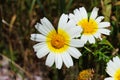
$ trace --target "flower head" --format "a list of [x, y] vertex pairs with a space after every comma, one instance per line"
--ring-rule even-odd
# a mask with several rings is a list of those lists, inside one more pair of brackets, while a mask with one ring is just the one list
[[106, 71], [111, 77], [106, 78], [103, 80], [120, 80], [120, 60], [118, 56], [117, 56], [113, 58], [113, 62], [111, 59], [107, 64]]
[[76, 9], [74, 10], [74, 14], [71, 14], [70, 12], [69, 16], [70, 20], [71, 20], [75, 21], [76, 25], [82, 28], [83, 29], [81, 39], [82, 41], [83, 39], [84, 43], [88, 43], [86, 42], [89, 41], [89, 43], [95, 43], [95, 38], [103, 39], [101, 38], [101, 34], [109, 35], [110, 34], [110, 30], [104, 28], [106, 28], [110, 26], [110, 23], [108, 22], [100, 22], [102, 21], [104, 17], [102, 16], [97, 17], [98, 15], [98, 11], [99, 9], [95, 7], [95, 9], [94, 7], [91, 13], [90, 17], [88, 17], [86, 9], [84, 7], [80, 7], [82, 8]]
[[77, 80], [92, 80], [93, 74], [94, 74], [94, 70], [92, 69], [85, 69], [87, 70], [83, 70], [80, 72]]
[[41, 23], [37, 23], [35, 26], [35, 28], [42, 34], [31, 34], [31, 40], [39, 42], [39, 43], [33, 46], [34, 49], [38, 58], [41, 58], [48, 54], [46, 61], [46, 63], [45, 64], [50, 67], [54, 64], [55, 61], [56, 68], [61, 69], [63, 63], [65, 64], [68, 69], [71, 66], [73, 66], [73, 61], [71, 57], [71, 56], [77, 59], [81, 56], [81, 53], [74, 47], [83, 47], [84, 45], [81, 41], [81, 40], [75, 38], [78, 37], [79, 37], [80, 33], [83, 30], [79, 27], [72, 27], [75, 26], [74, 22], [70, 20], [68, 22], [68, 15], [62, 14], [62, 16], [60, 18], [58, 25], [57, 30], [55, 30], [52, 24], [51, 24], [47, 18], [45, 18], [41, 19]]

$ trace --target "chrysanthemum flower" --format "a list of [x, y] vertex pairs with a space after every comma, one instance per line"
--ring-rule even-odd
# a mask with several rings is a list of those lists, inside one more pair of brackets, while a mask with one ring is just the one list
[[74, 47], [82, 47], [85, 45], [78, 39], [75, 38], [78, 37], [79, 37], [80, 33], [81, 31], [82, 33], [82, 29], [79, 27], [74, 27], [75, 25], [73, 21], [71, 20], [68, 21], [68, 15], [62, 14], [62, 16], [60, 18], [57, 29], [56, 31], [53, 26], [49, 21], [47, 18], [45, 18], [41, 19], [41, 23], [37, 23], [35, 26], [35, 28], [42, 34], [32, 34], [31, 36], [31, 40], [39, 42], [39, 43], [33, 46], [34, 49], [38, 58], [41, 58], [48, 54], [46, 61], [46, 63], [45, 64], [50, 67], [54, 64], [55, 61], [56, 68], [61, 69], [63, 63], [65, 64], [68, 69], [71, 66], [73, 66], [73, 61], [71, 57], [71, 56], [77, 59], [81, 56], [81, 53]]
[[82, 28], [83, 30], [81, 37], [81, 40], [83, 40], [85, 44], [88, 40], [89, 43], [95, 43], [95, 38], [103, 39], [101, 38], [101, 34], [109, 35], [110, 34], [110, 30], [104, 28], [106, 28], [110, 26], [110, 23], [108, 22], [100, 22], [105, 18], [102, 16], [97, 17], [98, 15], [98, 11], [99, 9], [95, 7], [95, 9], [94, 7], [91, 13], [90, 17], [88, 17], [86, 9], [84, 7], [80, 7], [82, 8], [76, 9], [74, 10], [74, 14], [70, 13], [69, 16], [69, 18], [75, 21], [76, 25]]
[[111, 59], [107, 64], [106, 71], [111, 77], [106, 78], [103, 80], [120, 80], [120, 60], [118, 56], [117, 56], [113, 58], [113, 62]]

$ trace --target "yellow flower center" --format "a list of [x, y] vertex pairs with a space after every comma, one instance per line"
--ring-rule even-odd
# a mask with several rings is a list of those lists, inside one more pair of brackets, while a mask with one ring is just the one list
[[98, 25], [95, 20], [91, 19], [90, 18], [88, 22], [88, 19], [84, 19], [80, 20], [77, 24], [77, 25], [82, 27], [83, 29], [83, 34], [88, 35], [95, 34], [96, 33], [98, 29]]
[[114, 76], [115, 80], [120, 80], [120, 69], [118, 69], [115, 74]]
[[55, 53], [61, 53], [65, 51], [69, 48], [70, 41], [70, 37], [69, 34], [64, 31], [65, 30], [59, 29], [57, 33], [55, 30], [51, 31], [50, 31], [46, 37], [46, 42], [49, 49], [51, 51]]
[[51, 45], [55, 48], [58, 49], [64, 46], [65, 44], [65, 37], [59, 34], [54, 34], [52, 37], [51, 41]]
[[78, 80], [91, 80], [93, 76], [93, 72], [94, 73], [93, 69], [87, 69], [85, 70], [84, 70], [79, 73]]

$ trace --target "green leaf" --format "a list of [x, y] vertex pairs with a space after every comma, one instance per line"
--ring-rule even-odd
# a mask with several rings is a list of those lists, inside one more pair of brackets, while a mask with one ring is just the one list
[[108, 45], [109, 46], [114, 49], [114, 48], [111, 43], [107, 40], [105, 39], [107, 38], [102, 38], [104, 39], [100, 42], [98, 43], [101, 44]]

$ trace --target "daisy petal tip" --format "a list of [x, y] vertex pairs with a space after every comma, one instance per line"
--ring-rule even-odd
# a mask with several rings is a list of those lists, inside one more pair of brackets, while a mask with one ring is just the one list
[[45, 17], [44, 17], [41, 19], [40, 20], [43, 26], [45, 23], [44, 22], [48, 23], [46, 22], [50, 21]]
[[34, 38], [35, 34], [31, 34], [30, 37], [33, 38]]
[[65, 16], [67, 14], [64, 13], [60, 16]]
[[79, 58], [81, 55], [78, 57], [76, 57], [76, 59], [80, 59]]
[[111, 31], [109, 30], [108, 32], [106, 31], [107, 34], [105, 35], [110, 35]]
[[90, 41], [90, 44], [95, 44], [95, 41]]
[[62, 68], [60, 67], [55, 67], [60, 70]]
[[40, 55], [40, 54], [36, 53], [37, 58], [40, 58], [38, 59], [42, 58]]
[[34, 39], [30, 37], [30, 40], [32, 40]]
[[46, 66], [51, 67], [52, 65], [45, 63]]
[[38, 53], [36, 53], [37, 58], [40, 58]]
[[70, 16], [74, 14], [70, 13], [68, 15]]
[[60, 16], [63, 17], [68, 17], [68, 15], [64, 13]]
[[108, 77], [103, 80], [115, 80], [111, 77]]
[[82, 48], [85, 44], [86, 43], [82, 40], [80, 40], [81, 46]]
[[46, 20], [48, 18], [44, 17], [40, 20]]
[[72, 67], [69, 65], [70, 66], [65, 66], [68, 68]]
[[36, 28], [38, 27], [40, 23], [37, 22], [35, 25], [35, 29]]
[[72, 21], [72, 19], [74, 16], [75, 15], [71, 13], [70, 12], [68, 16]]
[[112, 25], [109, 23], [111, 22], [106, 22], [108, 23], [108, 26]]
[[94, 8], [97, 12], [99, 9], [100, 8], [94, 7]]
[[85, 9], [85, 7], [81, 7], [78, 9]]

